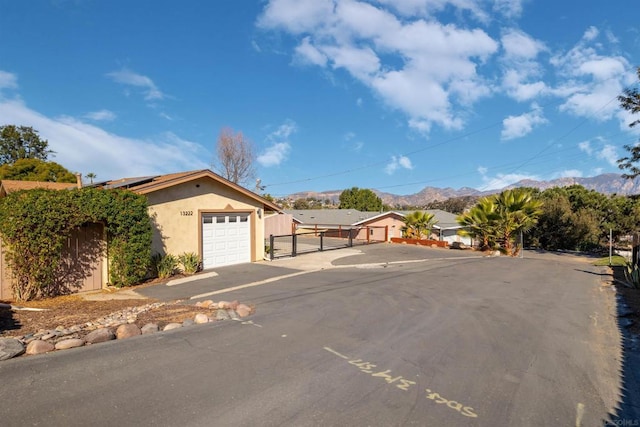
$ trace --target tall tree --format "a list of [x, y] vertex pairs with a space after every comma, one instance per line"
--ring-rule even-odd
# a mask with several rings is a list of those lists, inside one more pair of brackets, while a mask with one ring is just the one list
[[95, 173], [91, 172], [85, 175], [86, 178], [90, 179], [90, 184], [93, 184], [93, 180], [98, 176]]
[[0, 126], [0, 164], [11, 164], [20, 159], [32, 159], [47, 160], [48, 155], [54, 152], [48, 149], [48, 141], [40, 138], [37, 131], [31, 127], [11, 125]]
[[[636, 144], [632, 145], [624, 145], [624, 148], [631, 154], [618, 160], [618, 165], [620, 169], [629, 171], [623, 174], [623, 177], [632, 179], [640, 175], [640, 169], [637, 165], [638, 161], [640, 161], [640, 144]], [[623, 95], [619, 96], [618, 99], [622, 108], [628, 111], [632, 114], [636, 114], [640, 112], [640, 92], [638, 87], [626, 89]], [[634, 127], [640, 123], [640, 119], [632, 121], [629, 125], [630, 127]], [[640, 80], [640, 66], [637, 70], [638, 79]]]
[[350, 189], [344, 190], [339, 197], [340, 204], [338, 209], [356, 209], [360, 211], [369, 211], [371, 212], [383, 210], [383, 204], [381, 199], [370, 189], [361, 189], [357, 187], [353, 187]]
[[237, 184], [244, 185], [248, 184], [250, 180], [255, 179], [255, 170], [254, 166], [255, 160], [255, 154], [254, 147], [251, 141], [245, 137], [240, 131], [236, 133], [230, 128], [223, 128], [218, 138], [216, 147], [217, 159], [214, 163], [214, 168], [226, 179]]
[[74, 174], [56, 162], [51, 162], [33, 158], [26, 159], [19, 159], [11, 164], [4, 164], [0, 165], [0, 179], [30, 181], [63, 182], [75, 183], [77, 178]]

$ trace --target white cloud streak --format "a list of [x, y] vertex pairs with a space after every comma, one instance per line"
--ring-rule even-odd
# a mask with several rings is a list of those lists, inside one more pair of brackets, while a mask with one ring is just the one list
[[87, 113], [84, 117], [90, 120], [97, 121], [113, 121], [117, 117], [115, 113], [109, 110], [103, 109], [101, 110]]
[[509, 140], [525, 136], [532, 132], [535, 127], [547, 123], [547, 119], [543, 115], [541, 108], [534, 105], [532, 111], [518, 116], [509, 116], [503, 120], [503, 128], [501, 134], [501, 140]]
[[49, 146], [55, 153], [53, 160], [70, 170], [85, 173], [94, 172], [102, 179], [114, 179], [131, 176], [153, 175], [186, 170], [210, 168], [209, 164], [201, 161], [212, 156], [198, 143], [185, 140], [173, 133], [167, 132], [142, 139], [129, 138], [108, 132], [99, 127], [71, 117], [51, 118], [31, 109], [19, 99], [0, 99], [0, 116], [8, 123], [18, 123], [36, 128], [42, 137], [48, 140]]
[[404, 156], [392, 156], [391, 160], [386, 166], [384, 170], [387, 175], [393, 175], [399, 168], [410, 170], [414, 168], [411, 161], [408, 157]]
[[105, 75], [117, 83], [129, 86], [140, 88], [143, 90], [145, 100], [150, 101], [164, 99], [166, 96], [154, 83], [151, 78], [137, 73], [125, 68], [121, 69], [121, 70], [108, 73]]
[[285, 161], [286, 161], [291, 151], [292, 147], [289, 141], [290, 136], [297, 132], [297, 124], [291, 120], [287, 120], [274, 131], [269, 134], [266, 139], [270, 144], [267, 148], [260, 153], [257, 158], [258, 163], [264, 167], [272, 167], [281, 165]]

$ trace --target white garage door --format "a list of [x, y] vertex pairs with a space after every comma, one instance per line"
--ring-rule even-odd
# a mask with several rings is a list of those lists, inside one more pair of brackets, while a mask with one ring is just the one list
[[249, 213], [221, 213], [219, 214], [207, 214], [203, 215], [202, 233], [203, 255], [203, 268], [205, 269], [227, 265], [250, 262], [251, 258], [250, 250], [251, 246], [251, 241], [249, 220]]

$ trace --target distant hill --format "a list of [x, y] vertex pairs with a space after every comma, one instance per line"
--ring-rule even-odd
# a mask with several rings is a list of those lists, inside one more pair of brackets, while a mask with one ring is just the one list
[[[580, 185], [588, 189], [597, 191], [604, 194], [632, 195], [640, 194], [640, 179], [630, 180], [623, 178], [618, 174], [609, 173], [587, 178], [563, 178], [547, 181], [523, 180], [502, 189], [483, 191], [467, 187], [457, 189], [449, 188], [426, 187], [419, 192], [411, 195], [397, 195], [372, 189], [387, 205], [409, 205], [418, 206], [436, 201], [441, 201], [451, 198], [469, 196], [483, 196], [498, 193], [505, 189], [524, 187], [531, 187], [543, 190], [554, 187], [564, 187], [574, 185]], [[331, 200], [336, 204], [343, 190], [331, 190], [322, 192], [300, 192], [289, 195], [289, 199], [312, 198], [323, 200]]]

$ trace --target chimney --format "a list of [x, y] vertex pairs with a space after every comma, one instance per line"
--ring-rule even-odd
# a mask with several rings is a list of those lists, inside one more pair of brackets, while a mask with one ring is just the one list
[[81, 189], [83, 185], [82, 184], [82, 174], [80, 173], [76, 173], [77, 184], [77, 188], [80, 189]]

